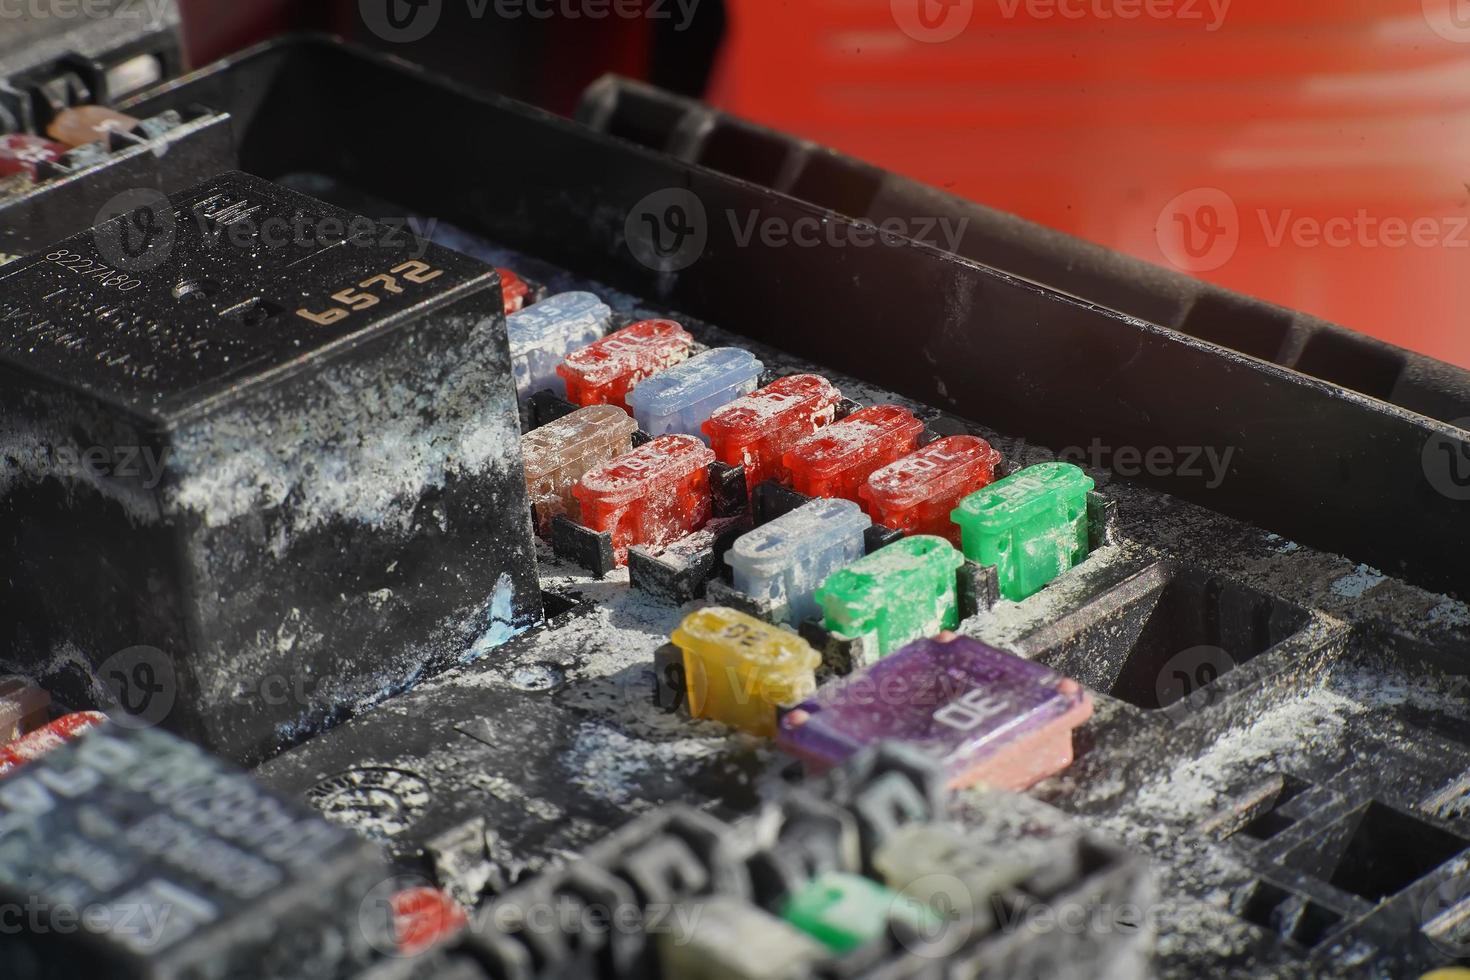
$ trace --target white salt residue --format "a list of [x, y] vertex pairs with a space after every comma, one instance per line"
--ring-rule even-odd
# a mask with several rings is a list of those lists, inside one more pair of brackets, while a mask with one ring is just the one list
[[1361, 563], [1353, 572], [1333, 582], [1330, 588], [1337, 596], [1354, 599], [1361, 598], [1364, 594], [1384, 581], [1386, 577], [1381, 572]]
[[1287, 540], [1274, 533], [1268, 533], [1264, 535], [1264, 540], [1275, 550], [1281, 554], [1289, 554], [1300, 549], [1300, 545], [1295, 542]]
[[1209, 815], [1220, 803], [1220, 795], [1247, 778], [1304, 769], [1339, 748], [1346, 733], [1347, 718], [1367, 711], [1363, 705], [1329, 690], [1316, 689], [1277, 707], [1253, 723], [1229, 730], [1199, 757], [1185, 760], [1166, 775], [1143, 786], [1120, 815], [1104, 822], [1120, 837], [1139, 837], [1157, 847], [1179, 847], [1177, 828], [1160, 826], [1160, 822], [1190, 825]]
[[1470, 607], [1464, 602], [1449, 598], [1445, 598], [1426, 614], [1427, 621], [1437, 626], [1454, 627], [1470, 627]]
[[297, 534], [336, 520], [410, 531], [415, 509], [425, 493], [443, 487], [449, 478], [492, 472], [520, 472], [518, 416], [497, 406], [489, 395], [504, 386], [494, 369], [499, 360], [488, 331], [476, 329], [463, 348], [419, 359], [414, 378], [385, 379], [381, 362], [332, 365], [310, 381], [310, 393], [288, 417], [275, 419], [275, 431], [262, 432], [262, 418], [270, 415], [255, 397], [228, 411], [179, 424], [169, 468], [172, 484], [166, 496], [169, 509], [196, 513], [209, 527], [219, 527], [258, 511], [279, 509]]
[[715, 757], [729, 744], [726, 738], [689, 738], [653, 743], [631, 737], [605, 725], [587, 722], [578, 726], [573, 744], [565, 755], [566, 769], [574, 774], [570, 781], [592, 797], [620, 806], [634, 806], [640, 803], [639, 777], [686, 768], [688, 762]]
[[1466, 697], [1466, 685], [1464, 677], [1446, 677], [1430, 673], [1387, 670], [1377, 666], [1358, 666], [1333, 671], [1327, 682], [1330, 690], [1369, 710], [1407, 706], [1461, 720], [1470, 720], [1470, 701]]

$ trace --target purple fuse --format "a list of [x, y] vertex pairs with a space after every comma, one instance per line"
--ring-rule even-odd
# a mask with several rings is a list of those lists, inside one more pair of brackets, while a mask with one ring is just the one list
[[1022, 790], [1068, 767], [1073, 759], [1072, 731], [1093, 715], [1092, 700], [1080, 684], [1045, 667], [969, 638], [943, 634], [939, 638], [916, 641], [848, 677], [826, 685], [782, 719], [778, 739], [782, 748], [820, 770], [834, 766], [880, 739], [902, 741], [922, 749], [942, 762], [952, 789], [981, 783], [1010, 790]]

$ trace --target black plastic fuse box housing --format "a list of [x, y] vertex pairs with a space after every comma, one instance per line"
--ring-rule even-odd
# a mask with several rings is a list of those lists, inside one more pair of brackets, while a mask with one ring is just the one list
[[116, 706], [170, 726], [230, 758], [254, 761], [443, 667], [484, 652], [541, 617], [498, 277], [492, 268], [242, 173], [228, 174], [165, 200], [146, 195], [108, 221], [0, 272], [0, 406], [7, 479], [0, 487], [0, 596], [4, 669], [32, 676], [66, 704]]

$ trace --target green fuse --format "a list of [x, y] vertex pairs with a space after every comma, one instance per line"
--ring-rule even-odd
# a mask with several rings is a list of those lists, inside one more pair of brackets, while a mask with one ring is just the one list
[[1095, 482], [1075, 465], [1059, 462], [1035, 465], [994, 483], [962, 500], [950, 517], [960, 528], [964, 556], [980, 565], [997, 566], [1002, 596], [1015, 602], [1029, 597], [1086, 557], [1090, 548], [1086, 498]]
[[937, 536], [917, 535], [897, 541], [828, 576], [814, 596], [824, 611], [826, 629], [853, 638], [868, 636], [875, 642], [878, 655], [885, 655], [914, 640], [931, 637], [943, 630], [958, 626], [956, 572], [963, 564], [963, 556], [947, 541]]
[[937, 934], [943, 924], [936, 914], [919, 901], [899, 894], [878, 883], [857, 875], [837, 872], [826, 872], [806, 883], [788, 898], [782, 912], [783, 918], [794, 927], [811, 936], [837, 954], [846, 954], [886, 934], [889, 920], [901, 920], [911, 927], [915, 935], [928, 937]]

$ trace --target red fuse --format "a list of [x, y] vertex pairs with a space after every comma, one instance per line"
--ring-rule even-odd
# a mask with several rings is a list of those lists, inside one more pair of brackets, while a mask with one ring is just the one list
[[729, 465], [744, 465], [748, 489], [752, 490], [761, 482], [782, 477], [782, 455], [801, 440], [833, 422], [841, 394], [828, 380], [815, 375], [795, 375], [780, 379], [715, 411], [702, 427], [720, 461]]
[[914, 450], [925, 425], [910, 412], [897, 406], [885, 405], [865, 408], [805, 439], [784, 455], [783, 461], [794, 489], [808, 496], [859, 500], [858, 492], [872, 473]]
[[626, 564], [628, 548], [635, 545], [657, 546], [673, 542], [702, 528], [709, 520], [712, 508], [707, 467], [715, 460], [714, 453], [695, 437], [688, 435], [665, 435], [588, 472], [572, 491], [580, 504], [582, 525], [592, 530], [611, 532], [617, 564]]
[[967, 435], [956, 435], [940, 439], [873, 473], [859, 492], [869, 515], [875, 522], [910, 535], [921, 534], [945, 537], [957, 546], [960, 542], [960, 529], [949, 516], [963, 498], [993, 482], [1001, 454], [984, 439]]
[[625, 327], [569, 355], [556, 371], [566, 382], [568, 399], [578, 405], [611, 404], [629, 411], [626, 399], [629, 392], [643, 379], [688, 359], [693, 342], [692, 336], [678, 323], [668, 320], [646, 320]]
[[106, 715], [96, 712], [80, 712], [65, 716], [21, 738], [0, 747], [0, 778], [19, 766], [40, 758], [69, 741], [73, 740], [85, 732], [106, 722]]
[[504, 311], [507, 316], [520, 311], [525, 307], [530, 291], [530, 286], [512, 270], [502, 267], [495, 267], [501, 278], [501, 283], [504, 305]]
[[56, 162], [71, 149], [62, 144], [27, 134], [11, 134], [0, 137], [0, 178], [23, 173], [36, 178], [39, 165]]
[[415, 887], [398, 892], [391, 897], [394, 931], [400, 956], [413, 957], [450, 940], [466, 926], [468, 921], [465, 911], [446, 893], [430, 887]]

